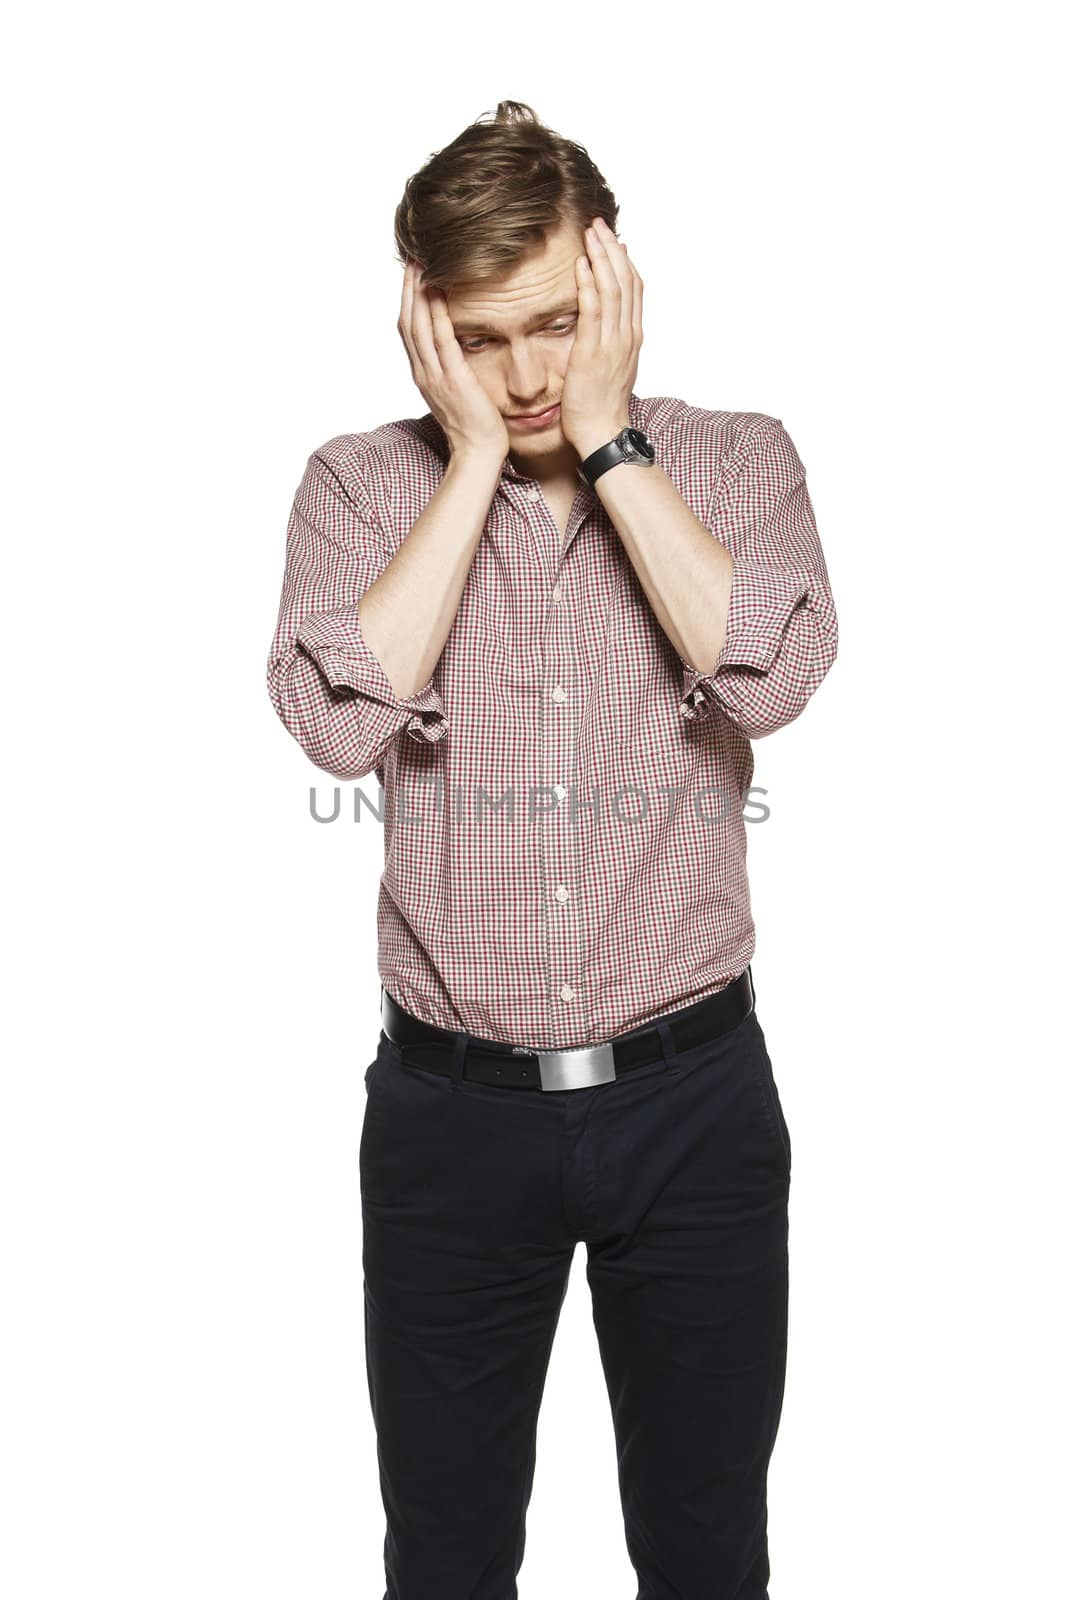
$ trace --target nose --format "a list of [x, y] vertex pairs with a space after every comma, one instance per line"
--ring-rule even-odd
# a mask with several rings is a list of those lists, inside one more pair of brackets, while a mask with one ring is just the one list
[[547, 364], [536, 351], [523, 349], [518, 352], [511, 353], [507, 374], [507, 386], [513, 401], [513, 409], [517, 412], [536, 412], [546, 404], [547, 388]]

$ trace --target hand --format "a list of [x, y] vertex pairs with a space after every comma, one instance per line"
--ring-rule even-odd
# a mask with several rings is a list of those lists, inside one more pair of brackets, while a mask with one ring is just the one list
[[413, 381], [446, 434], [452, 455], [473, 454], [495, 459], [500, 467], [505, 462], [510, 446], [508, 429], [502, 416], [465, 359], [455, 336], [443, 291], [422, 285], [423, 269], [410, 259], [406, 264], [398, 329], [410, 359]]
[[582, 460], [630, 424], [628, 402], [635, 383], [642, 337], [642, 281], [624, 247], [601, 217], [583, 235], [587, 254], [577, 258], [575, 269], [578, 287], [579, 320], [567, 367], [561, 401], [560, 426]]

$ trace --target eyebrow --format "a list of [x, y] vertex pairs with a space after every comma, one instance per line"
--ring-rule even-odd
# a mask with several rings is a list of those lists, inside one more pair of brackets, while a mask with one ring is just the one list
[[[578, 314], [578, 305], [574, 302], [566, 302], [535, 314], [526, 325], [532, 327], [565, 314]], [[455, 333], [463, 336], [468, 335], [497, 334], [500, 330], [485, 324], [465, 323], [453, 323]]]

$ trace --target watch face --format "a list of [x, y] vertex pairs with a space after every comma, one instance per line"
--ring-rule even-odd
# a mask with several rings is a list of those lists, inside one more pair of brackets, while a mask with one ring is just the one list
[[655, 453], [653, 448], [642, 431], [631, 427], [626, 430], [627, 443], [638, 454], [649, 459], [653, 459]]

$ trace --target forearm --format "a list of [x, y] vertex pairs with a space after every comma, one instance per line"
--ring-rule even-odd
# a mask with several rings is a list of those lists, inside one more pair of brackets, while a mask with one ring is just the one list
[[724, 644], [732, 577], [732, 558], [729, 552], [693, 514], [666, 473], [658, 465], [643, 467], [621, 464], [596, 479], [595, 490], [606, 509], [657, 618], [681, 658], [703, 672], [711, 670]]
[[399, 697], [411, 696], [428, 683], [450, 632], [501, 472], [501, 462], [485, 455], [451, 456], [441, 484], [387, 566], [358, 600], [361, 631]]

